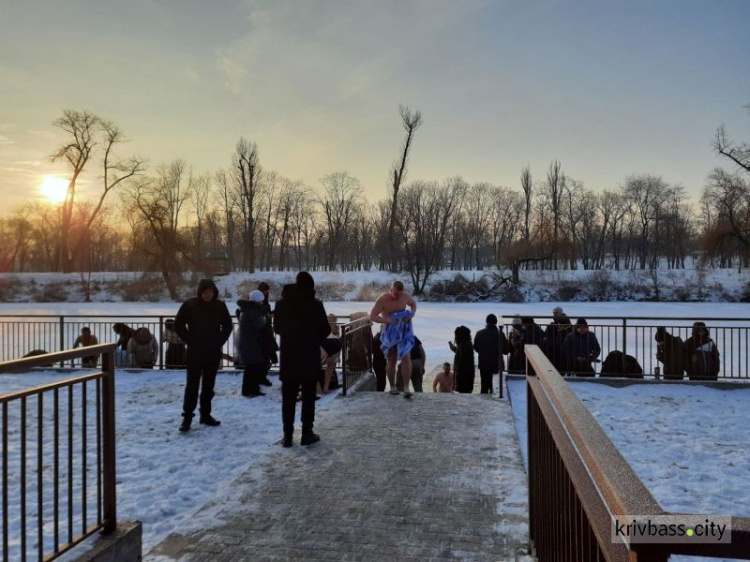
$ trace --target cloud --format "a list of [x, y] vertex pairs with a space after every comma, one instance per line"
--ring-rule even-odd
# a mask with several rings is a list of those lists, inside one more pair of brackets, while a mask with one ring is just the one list
[[272, 91], [275, 100], [297, 101], [302, 97], [323, 104], [365, 96], [376, 83], [381, 86], [418, 75], [420, 58], [431, 53], [432, 46], [446, 44], [468, 18], [476, 17], [484, 2], [477, 0], [425, 0], [407, 3], [388, 0], [377, 2], [333, 0], [311, 3], [277, 3], [263, 0], [248, 2], [248, 16], [246, 32], [217, 54], [216, 64], [226, 81], [226, 85], [233, 93]]
[[2, 135], [0, 135], [0, 145], [7, 145], [14, 144], [14, 141]]

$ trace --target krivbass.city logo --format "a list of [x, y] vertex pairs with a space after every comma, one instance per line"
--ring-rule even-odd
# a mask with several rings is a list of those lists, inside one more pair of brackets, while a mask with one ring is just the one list
[[731, 540], [731, 517], [724, 516], [692, 515], [671, 514], [667, 515], [617, 515], [612, 517], [612, 542], [626, 542], [634, 544], [679, 543], [730, 544]]

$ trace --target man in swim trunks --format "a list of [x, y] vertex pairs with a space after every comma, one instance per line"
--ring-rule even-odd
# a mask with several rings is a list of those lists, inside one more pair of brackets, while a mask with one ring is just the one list
[[[407, 344], [410, 333], [413, 346], [413, 334], [412, 330], [406, 330], [400, 341], [390, 341], [386, 338], [388, 325], [394, 326], [400, 323], [408, 323], [416, 312], [417, 306], [413, 298], [404, 291], [404, 286], [401, 281], [397, 280], [392, 283], [389, 291], [381, 295], [375, 302], [369, 316], [371, 322], [383, 324], [381, 328], [381, 339], [387, 348], [387, 365], [386, 372], [391, 388], [391, 394], [398, 394], [395, 379], [396, 365], [400, 358], [402, 362], [402, 368], [404, 395], [409, 399], [412, 395], [409, 384], [412, 370], [410, 355], [411, 346]], [[408, 306], [410, 313], [403, 313]]]

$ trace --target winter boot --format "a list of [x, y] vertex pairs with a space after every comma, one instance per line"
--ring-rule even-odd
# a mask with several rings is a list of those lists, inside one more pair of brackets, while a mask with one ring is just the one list
[[193, 415], [187, 415], [183, 414], [183, 419], [182, 423], [179, 428], [179, 431], [184, 433], [189, 431], [191, 426], [192, 419]]
[[293, 444], [293, 426], [284, 426], [284, 435], [282, 441], [282, 445], [285, 447], [291, 447]]
[[305, 446], [313, 444], [320, 441], [320, 436], [313, 432], [311, 428], [306, 430], [303, 430], [302, 435], [300, 441], [300, 445]]
[[209, 414], [210, 415], [201, 415], [200, 419], [200, 423], [205, 425], [212, 426], [218, 426], [222, 423], [214, 418]]

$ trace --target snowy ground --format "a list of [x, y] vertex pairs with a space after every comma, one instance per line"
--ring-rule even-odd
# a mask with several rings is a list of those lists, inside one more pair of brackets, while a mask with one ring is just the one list
[[[214, 414], [223, 421], [221, 428], [198, 427], [187, 436], [177, 433], [184, 381], [184, 372], [121, 372], [117, 376], [118, 476], [119, 487], [118, 508], [120, 518], [144, 521], [144, 549], [152, 547], [178, 526], [184, 531], [191, 515], [209, 500], [229, 494], [232, 480], [264, 456], [280, 435], [280, 397], [277, 383], [266, 397], [248, 400], [239, 395], [241, 376], [225, 374], [218, 378]], [[748, 474], [748, 463], [741, 460], [750, 443], [743, 441], [728, 441], [720, 425], [711, 426], [710, 437], [695, 443], [682, 436], [681, 446], [666, 448], [675, 438], [671, 433], [663, 444], [642, 435], [650, 417], [641, 414], [641, 397], [621, 408], [620, 415], [626, 411], [637, 428], [621, 446], [626, 450], [651, 452], [655, 457], [643, 463], [657, 465], [668, 474], [684, 474], [681, 480], [667, 479], [658, 471], [651, 477], [666, 488], [673, 486], [678, 499], [687, 484], [698, 485], [709, 506], [714, 494], [737, 505], [750, 505], [750, 489], [738, 488], [724, 494], [725, 476], [718, 481], [711, 475], [732, 473], [732, 477]], [[448, 345], [456, 325], [465, 324], [474, 332], [484, 325], [485, 314], [549, 316], [555, 303], [517, 304], [451, 304], [421, 303], [415, 321], [415, 330], [426, 346], [428, 372], [444, 361], [453, 360]], [[569, 316], [656, 316], [684, 318], [686, 322], [705, 317], [750, 318], [750, 304], [563, 303]], [[746, 402], [703, 402], [699, 417], [688, 404], [710, 398], [701, 396], [676, 396], [673, 401], [656, 399], [666, 428], [679, 428], [697, 419], [712, 422], [709, 413], [723, 412], [718, 424], [726, 422], [725, 430], [748, 427], [749, 408]], [[68, 304], [1, 304], [0, 314], [116, 314], [173, 315], [178, 304], [126, 304], [122, 303]], [[0, 375], [0, 393], [47, 382], [59, 374], [37, 373], [29, 375]], [[369, 308], [364, 303], [335, 302], [326, 304], [327, 311], [342, 315]], [[589, 406], [603, 416], [615, 416], [605, 408], [618, 407], [621, 399], [604, 395]], [[330, 406], [333, 396], [324, 397], [318, 404], [323, 408]], [[707, 512], [716, 509], [693, 507]], [[702, 477], [708, 485], [700, 487]], [[719, 465], [702, 464], [714, 461]]]
[[[263, 457], [281, 435], [280, 410], [281, 399], [279, 378], [271, 376], [274, 386], [269, 388], [265, 397], [249, 399], [240, 395], [241, 375], [221, 374], [217, 379], [213, 413], [223, 424], [217, 428], [201, 426], [195, 418], [193, 429], [185, 435], [178, 432], [185, 378], [184, 371], [121, 372], [117, 374], [116, 394], [118, 518], [124, 520], [142, 520], [145, 552], [173, 531], [193, 528], [192, 514], [211, 500], [230, 495], [233, 480]], [[0, 392], [8, 392], [51, 382], [64, 377], [56, 372], [36, 372], [22, 375], [0, 375]], [[36, 500], [35, 467], [35, 446], [29, 440], [29, 490], [27, 494], [29, 510]], [[10, 437], [12, 467], [17, 464], [19, 436], [17, 429]], [[11, 512], [11, 537], [19, 537], [20, 514]], [[19, 486], [11, 486], [10, 506], [20, 505]], [[318, 401], [317, 408], [328, 408], [335, 396], [332, 392]], [[45, 472], [50, 473], [51, 446], [46, 446]], [[9, 428], [17, 427], [17, 410], [11, 409]], [[75, 442], [75, 463], [80, 457], [80, 441]], [[29, 528], [35, 533], [37, 520], [34, 516], [29, 521]], [[34, 412], [36, 400], [30, 400], [29, 411]], [[80, 493], [80, 485], [76, 481], [76, 499]], [[36, 425], [29, 419], [29, 427]]]
[[[571, 386], [634, 470], [664, 509], [672, 512], [739, 516], [750, 517], [750, 490], [746, 484], [750, 470], [750, 432], [745, 430], [750, 424], [750, 386], [742, 386], [734, 390], [719, 390], [702, 386], [641, 384], [618, 388], [590, 382], [574, 382]], [[515, 422], [525, 464], [528, 466], [526, 404], [526, 384], [524, 380], [511, 380], [508, 384]], [[697, 558], [683, 558], [692, 561]]]
[[[750, 275], [748, 270], [701, 268], [689, 261], [686, 268], [669, 270], [663, 267], [654, 273], [646, 270], [524, 270], [520, 271], [521, 283], [513, 293], [527, 302], [552, 301], [560, 299], [568, 301], [637, 301], [650, 300], [720, 302], [746, 300]], [[0, 273], [0, 302], [81, 302], [85, 300], [81, 273]], [[89, 285], [90, 300], [94, 302], [119, 302], [128, 301], [169, 302], [170, 298], [161, 276], [157, 273], [127, 272], [92, 272]], [[410, 275], [376, 270], [364, 271], [313, 271], [321, 299], [370, 302], [396, 278], [400, 278], [411, 289]], [[294, 281], [295, 271], [258, 271], [254, 273], [236, 272], [214, 278], [223, 298], [233, 299], [244, 297], [262, 281], [270, 282], [272, 294], [279, 293], [283, 285]], [[510, 277], [510, 272], [488, 268], [484, 270], [443, 270], [432, 274], [425, 288], [435, 299], [452, 300], [456, 291], [444, 289], [460, 276], [468, 282], [478, 282], [484, 278], [488, 287], [495, 283], [493, 276]], [[183, 298], [194, 295], [198, 279], [204, 276], [203, 272], [192, 273], [186, 272], [180, 282], [178, 292]], [[465, 294], [463, 300], [471, 300], [480, 296]]]

